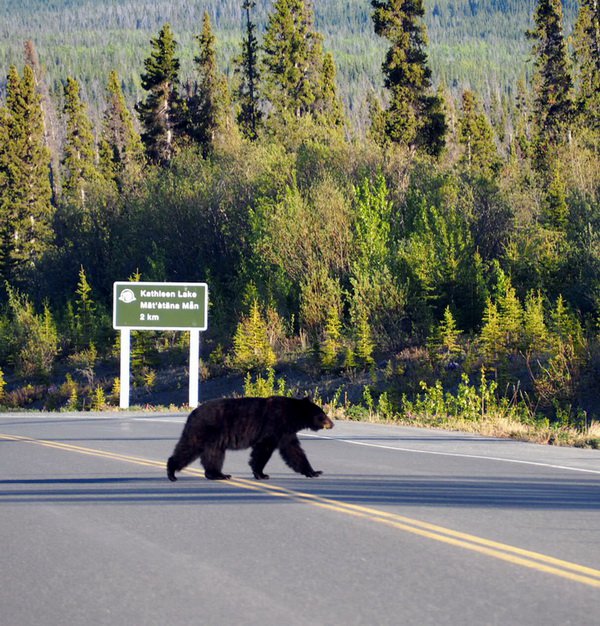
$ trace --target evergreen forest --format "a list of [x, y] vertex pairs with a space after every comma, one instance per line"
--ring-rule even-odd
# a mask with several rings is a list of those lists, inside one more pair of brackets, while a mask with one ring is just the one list
[[[203, 380], [241, 376], [246, 394], [297, 393], [291, 381], [299, 380], [337, 416], [457, 427], [554, 443], [600, 445], [600, 8], [596, 0], [466, 1], [382, 0], [316, 3], [306, 0], [176, 2], [35, 0], [27, 3], [9, 1], [0, 6], [0, 66], [4, 68], [0, 104], [0, 407], [54, 410], [97, 409], [118, 405], [119, 334], [111, 327], [113, 281], [207, 282], [210, 294], [209, 329], [203, 334], [201, 366]], [[133, 386], [150, 397], [168, 367], [187, 364], [187, 333], [133, 332]]]

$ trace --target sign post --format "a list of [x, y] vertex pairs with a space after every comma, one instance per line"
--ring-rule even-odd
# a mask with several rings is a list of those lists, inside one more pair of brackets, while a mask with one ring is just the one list
[[200, 332], [207, 329], [208, 297], [208, 286], [204, 283], [160, 283], [138, 282], [115, 282], [113, 286], [113, 328], [121, 331], [120, 386], [120, 408], [129, 408], [130, 372], [130, 330], [177, 330], [190, 332], [189, 395], [189, 406], [193, 408], [198, 404], [199, 354]]

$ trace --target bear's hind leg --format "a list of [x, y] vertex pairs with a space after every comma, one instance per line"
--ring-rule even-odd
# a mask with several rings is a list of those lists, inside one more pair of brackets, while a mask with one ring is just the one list
[[263, 473], [264, 468], [269, 460], [277, 444], [272, 439], [265, 439], [254, 445], [250, 457], [249, 464], [256, 479], [268, 479], [269, 475]]
[[199, 455], [198, 451], [189, 447], [179, 446], [178, 444], [173, 454], [167, 461], [167, 473], [169, 480], [176, 481], [175, 472], [179, 472], [195, 460]]
[[225, 451], [220, 449], [212, 449], [207, 446], [200, 454], [200, 459], [205, 471], [205, 477], [210, 480], [226, 480], [231, 478], [231, 475], [225, 474], [221, 471], [224, 463]]
[[293, 435], [282, 440], [279, 445], [280, 455], [289, 467], [295, 471], [307, 477], [318, 477], [323, 472], [314, 470], [310, 464], [301, 446], [297, 436]]

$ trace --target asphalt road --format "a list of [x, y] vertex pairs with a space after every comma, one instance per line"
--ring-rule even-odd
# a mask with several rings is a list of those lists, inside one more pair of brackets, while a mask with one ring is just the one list
[[276, 455], [267, 466], [271, 481], [254, 481], [247, 464], [248, 452], [228, 452], [224, 470], [234, 475], [230, 482], [205, 481], [197, 465], [173, 484], [167, 480], [164, 465], [181, 431], [184, 414], [127, 414], [123, 415], [0, 414], [0, 529], [2, 540], [0, 586], [0, 622], [3, 626], [152, 625], [370, 625], [597, 625], [600, 619], [600, 452], [534, 445], [453, 433], [338, 421], [334, 430], [300, 437], [313, 467], [325, 473], [312, 480], [293, 474]]

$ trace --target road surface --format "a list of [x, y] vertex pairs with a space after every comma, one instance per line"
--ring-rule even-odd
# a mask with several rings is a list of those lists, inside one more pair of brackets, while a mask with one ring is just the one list
[[0, 590], [0, 621], [4, 626], [151, 625], [412, 625], [597, 625], [600, 613], [600, 451], [534, 445], [457, 433], [339, 421], [333, 430], [301, 434], [301, 442], [314, 468], [323, 470], [323, 476], [311, 480], [292, 473], [275, 454], [266, 469], [271, 481], [252, 480], [246, 451], [227, 452], [224, 471], [233, 474], [232, 481], [206, 481], [197, 464], [170, 484], [163, 467], [181, 431], [185, 415], [172, 413], [70, 414], [5, 414], [0, 414], [0, 530], [3, 538]]

